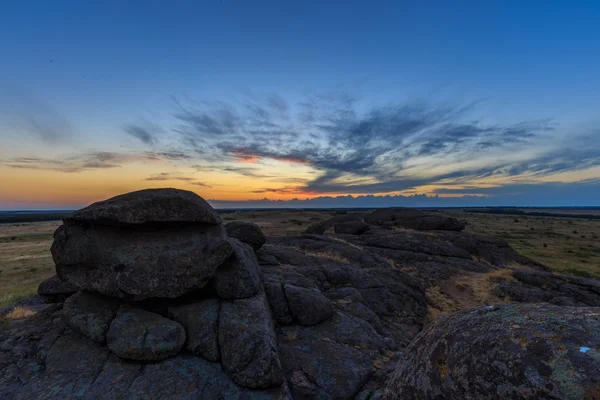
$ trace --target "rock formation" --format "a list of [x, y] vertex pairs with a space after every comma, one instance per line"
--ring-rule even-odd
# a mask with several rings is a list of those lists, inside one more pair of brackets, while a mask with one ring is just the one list
[[[36, 324], [19, 337], [20, 331], [1, 337], [3, 350], [0, 368], [4, 372], [0, 382], [0, 399], [57, 398], [105, 398], [108, 392], [119, 398], [256, 398], [273, 399], [288, 398], [288, 391], [278, 353], [274, 322], [261, 281], [260, 269], [252, 247], [228, 236], [215, 211], [200, 197], [190, 192], [168, 189], [133, 192], [91, 205], [75, 213], [57, 229], [52, 249], [58, 275], [40, 284], [39, 295], [67, 298], [58, 308], [47, 308], [26, 324]], [[25, 351], [11, 345], [17, 341]]]
[[[0, 399], [110, 398], [129, 399], [380, 399], [401, 356], [414, 358], [402, 361], [388, 391], [405, 390], [409, 397], [430, 391], [407, 378], [402, 365], [417, 366], [426, 360], [420, 350], [438, 344], [436, 322], [420, 334], [428, 318], [427, 288], [462, 274], [485, 274], [519, 263], [526, 273], [514, 272], [515, 280], [499, 284], [494, 290], [512, 296], [536, 287], [553, 293], [537, 296], [535, 302], [567, 296], [578, 305], [593, 305], [596, 286], [550, 275], [543, 266], [516, 253], [504, 240], [442, 229], [458, 229], [457, 220], [432, 224], [429, 215], [419, 220], [428, 222], [406, 230], [396, 209], [382, 213], [340, 215], [320, 225], [316, 231], [334, 229], [335, 233], [264, 237], [257, 225], [237, 222], [223, 227], [216, 212], [201, 198], [190, 192], [168, 189], [155, 189], [129, 193], [86, 207], [69, 218], [56, 231], [52, 251], [58, 275], [39, 285], [39, 296], [26, 301], [36, 304], [37, 314], [27, 320], [11, 322], [0, 334]], [[475, 336], [487, 330], [473, 318], [468, 345], [489, 339]], [[460, 327], [460, 319], [440, 323]], [[500, 324], [490, 316], [489, 323], [500, 331]], [[390, 221], [381, 215], [397, 215]], [[517, 313], [509, 308], [501, 315]], [[427, 363], [423, 373], [432, 373]], [[460, 335], [453, 338], [459, 347]], [[525, 295], [518, 301], [531, 301]]]

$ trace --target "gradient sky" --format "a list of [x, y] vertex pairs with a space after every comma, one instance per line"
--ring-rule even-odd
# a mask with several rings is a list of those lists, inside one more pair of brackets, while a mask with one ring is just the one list
[[256, 200], [315, 199], [272, 204], [348, 206], [375, 205], [600, 205], [600, 3], [589, 1], [360, 1], [146, 1], [118, 2], [48, 1], [13, 1], [4, 3], [0, 15], [0, 209], [77, 207], [127, 191], [149, 187], [177, 187], [195, 191], [218, 206], [264, 204]]

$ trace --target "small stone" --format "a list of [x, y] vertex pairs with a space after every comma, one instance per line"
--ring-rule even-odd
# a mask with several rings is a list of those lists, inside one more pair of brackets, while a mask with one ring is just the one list
[[292, 322], [292, 318], [283, 289], [281, 282], [265, 282], [264, 285], [265, 292], [275, 319], [277, 323], [284, 325]]
[[154, 313], [127, 305], [121, 307], [116, 318], [112, 322], [107, 336], [108, 348], [122, 358], [130, 360], [151, 361], [162, 360], [177, 354], [184, 345], [186, 338], [185, 330], [181, 324]]
[[197, 302], [168, 308], [168, 316], [179, 323], [185, 328], [187, 340], [186, 345], [186, 349], [192, 353], [210, 361], [218, 361], [220, 357], [218, 346], [218, 323], [220, 304], [217, 299], [208, 299]]
[[300, 325], [307, 326], [316, 324], [330, 318], [333, 314], [333, 308], [329, 299], [324, 296], [319, 289], [308, 287], [300, 287], [292, 285], [284, 284], [285, 295], [289, 304], [290, 310], [294, 318]]
[[77, 292], [77, 288], [69, 283], [63, 281], [55, 275], [41, 282], [38, 288], [38, 294], [44, 297], [44, 300], [49, 303], [55, 303], [62, 302], [68, 297]]
[[339, 223], [334, 226], [334, 232], [338, 234], [353, 234], [358, 235], [363, 233], [370, 229], [370, 225], [364, 222], [360, 221], [350, 221], [346, 222]]
[[234, 251], [232, 256], [223, 263], [216, 271], [213, 285], [219, 297], [225, 299], [247, 298], [255, 295], [260, 290], [260, 281], [259, 266], [254, 252], [250, 246], [235, 239], [230, 239]]
[[111, 322], [115, 317], [120, 306], [120, 302], [113, 299], [90, 293], [79, 292], [65, 300], [63, 308], [63, 319], [67, 325], [94, 341], [102, 343], [106, 341], [106, 336]]
[[258, 225], [253, 223], [241, 221], [233, 221], [225, 225], [228, 236], [236, 239], [251, 246], [255, 251], [261, 248], [266, 242], [266, 237]]

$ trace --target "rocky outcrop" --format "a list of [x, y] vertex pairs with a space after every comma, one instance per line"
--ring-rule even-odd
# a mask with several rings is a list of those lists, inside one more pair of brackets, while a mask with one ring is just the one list
[[[363, 213], [337, 216], [319, 228], [333, 229], [335, 233], [269, 237], [261, 246], [245, 230], [256, 233], [257, 225], [228, 233], [212, 209], [189, 193], [171, 190], [135, 192], [93, 205], [78, 213], [57, 230], [52, 250], [59, 277], [39, 287], [44, 296], [60, 294], [57, 304], [47, 304], [40, 295], [18, 304], [30, 304], [38, 314], [26, 320], [8, 320], [0, 328], [0, 399], [59, 398], [98, 399], [102, 398], [147, 399], [177, 398], [236, 399], [380, 399], [399, 359], [426, 344], [416, 335], [423, 329], [428, 313], [427, 289], [462, 274], [484, 274], [519, 263], [529, 268], [528, 272], [514, 272], [515, 279], [496, 285], [500, 291], [505, 283], [517, 292], [552, 290], [554, 303], [568, 297], [577, 305], [593, 304], [595, 283], [545, 274], [544, 267], [518, 254], [503, 240], [460, 232], [393, 229], [395, 222], [377, 228], [362, 221]], [[468, 337], [463, 345], [475, 356], [486, 353], [476, 346], [488, 339], [485, 328], [474, 319], [465, 317]], [[450, 338], [458, 343], [462, 326], [457, 322], [448, 323], [456, 334]], [[66, 293], [46, 288], [72, 285]], [[507, 311], [505, 321], [523, 311]], [[430, 353], [422, 352], [414, 361], [425, 360]], [[483, 369], [492, 383], [494, 371]], [[534, 343], [525, 351], [535, 353]], [[531, 344], [538, 338], [532, 332]]]
[[250, 245], [255, 251], [261, 249], [259, 248], [266, 243], [266, 237], [258, 225], [249, 222], [239, 221], [233, 221], [225, 225], [228, 237], [237, 239], [241, 242]]
[[440, 213], [428, 213], [413, 209], [403, 208], [389, 208], [387, 209], [378, 209], [369, 214], [365, 215], [364, 221], [369, 224], [383, 226], [394, 226], [416, 230], [437, 230], [460, 231], [465, 228], [465, 223], [455, 218], [444, 215]]
[[495, 393], [497, 398], [552, 399], [591, 399], [599, 396], [600, 383], [600, 324], [600, 308], [580, 308], [560, 307], [546, 304], [538, 305], [507, 304], [489, 306], [460, 312], [450, 316], [441, 318], [421, 332], [407, 348], [386, 390], [385, 399], [421, 399], [428, 398], [467, 399], [486, 398]]
[[[55, 295], [70, 285], [80, 291], [67, 298], [61, 308], [38, 325], [45, 329], [26, 337], [27, 359], [39, 360], [32, 364], [20, 362], [23, 353], [13, 343], [15, 332], [0, 337], [3, 348], [0, 370], [7, 373], [2, 398], [31, 398], [35, 392], [47, 393], [47, 398], [189, 398], [245, 398], [288, 399], [288, 391], [278, 353], [274, 322], [261, 281], [260, 268], [252, 247], [227, 235], [217, 215], [204, 200], [191, 193], [168, 189], [135, 192], [95, 204], [74, 214], [56, 232], [52, 252], [59, 277], [41, 285], [40, 292]], [[83, 355], [84, 367], [75, 359], [70, 365], [58, 358], [73, 359], [83, 350], [94, 356], [93, 362]]]

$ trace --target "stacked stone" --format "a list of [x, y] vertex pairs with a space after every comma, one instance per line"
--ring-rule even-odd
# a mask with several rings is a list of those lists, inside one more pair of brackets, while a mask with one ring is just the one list
[[155, 363], [186, 351], [211, 362], [219, 362], [227, 376], [241, 388], [277, 390], [277, 397], [286, 397], [287, 390], [278, 354], [272, 315], [261, 280], [259, 267], [254, 251], [266, 241], [258, 226], [236, 223], [227, 229], [241, 240], [229, 236], [218, 215], [207, 202], [192, 192], [172, 189], [150, 189], [121, 195], [89, 206], [76, 212], [57, 229], [51, 250], [58, 274], [40, 286], [40, 293], [50, 301], [60, 301], [67, 297], [63, 309], [63, 319], [68, 326], [90, 340], [107, 346], [110, 351], [125, 361]]

